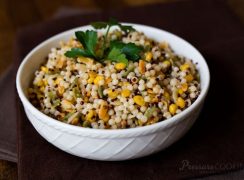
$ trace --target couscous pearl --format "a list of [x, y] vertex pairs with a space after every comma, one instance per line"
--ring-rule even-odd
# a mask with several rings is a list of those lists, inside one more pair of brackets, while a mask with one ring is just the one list
[[150, 96], [145, 96], [144, 99], [145, 102], [150, 102], [151, 99]]
[[118, 84], [118, 80], [117, 79], [113, 79], [112, 83], [113, 85], [117, 85]]
[[154, 85], [150, 82], [149, 82], [145, 85], [149, 88], [152, 88], [153, 86]]
[[145, 89], [145, 86], [143, 85], [139, 85], [138, 88], [141, 92], [142, 91]]
[[141, 112], [145, 112], [147, 108], [145, 107], [147, 106], [141, 106], [140, 110]]

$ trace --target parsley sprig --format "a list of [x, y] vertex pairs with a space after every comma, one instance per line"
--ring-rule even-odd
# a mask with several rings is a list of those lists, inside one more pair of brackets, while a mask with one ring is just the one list
[[128, 33], [135, 30], [132, 26], [124, 25], [120, 24], [117, 20], [113, 19], [111, 19], [107, 22], [94, 22], [90, 24], [96, 29], [102, 29], [107, 28], [105, 33], [102, 39], [103, 39], [102, 45], [98, 42], [97, 31], [92, 30], [80, 31], [75, 32], [76, 39], [83, 45], [83, 49], [81, 48], [73, 48], [65, 53], [65, 56], [72, 58], [76, 58], [82, 56], [86, 57], [90, 57], [101, 63], [106, 60], [109, 60], [113, 62], [121, 62], [126, 64], [127, 66], [129, 60], [136, 61], [141, 58], [140, 57], [140, 53], [143, 51], [142, 47], [135, 45], [137, 44], [131, 43], [124, 43], [120, 41], [110, 41], [109, 43], [109, 39], [108, 35], [110, 30], [112, 26], [117, 26], [121, 29], [120, 30], [127, 34]]

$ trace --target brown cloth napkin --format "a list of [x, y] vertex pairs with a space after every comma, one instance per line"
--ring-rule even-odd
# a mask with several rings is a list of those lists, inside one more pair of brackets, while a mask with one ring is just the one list
[[12, 65], [11, 67], [5, 71], [3, 75], [1, 75], [0, 82], [0, 91], [1, 89], [0, 98], [1, 101], [0, 106], [0, 159], [16, 162], [17, 162], [16, 135], [16, 111], [15, 107], [16, 103], [15, 96], [15, 71]]
[[39, 135], [31, 125], [26, 117], [21, 104], [17, 107], [18, 145], [18, 165], [19, 179], [140, 179], [177, 179], [198, 177], [240, 169], [244, 167], [244, 116], [243, 111], [244, 103], [244, 70], [243, 52], [244, 36], [243, 26], [235, 18], [221, 1], [214, 1], [208, 0], [200, 3], [195, 1], [182, 2], [165, 5], [153, 5], [149, 6], [109, 11], [65, 18], [57, 20], [53, 20], [24, 29], [18, 33], [16, 41], [16, 66], [20, 63], [23, 58], [32, 48], [45, 39], [61, 31], [77, 26], [83, 25], [95, 20], [106, 20], [110, 17], [114, 17], [121, 21], [140, 23], [150, 25], [168, 30], [181, 36], [195, 45], [204, 55], [209, 65], [211, 74], [211, 84], [209, 94], [203, 110], [200, 116], [195, 124], [186, 136], [169, 148], [156, 154], [144, 158], [120, 162], [107, 162], [88, 160], [70, 155], [58, 149], [50, 144]]

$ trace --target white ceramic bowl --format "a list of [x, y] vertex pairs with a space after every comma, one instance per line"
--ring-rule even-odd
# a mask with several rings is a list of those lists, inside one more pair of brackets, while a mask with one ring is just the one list
[[202, 55], [190, 44], [181, 38], [168, 32], [155, 28], [147, 26], [135, 24], [130, 24], [136, 29], [143, 32], [149, 37], [159, 41], [164, 41], [168, 42], [175, 52], [189, 58], [198, 63], [197, 67], [199, 71], [201, 80], [201, 92], [199, 96], [193, 104], [185, 110], [169, 119], [155, 124], [137, 128], [114, 130], [103, 130], [78, 127], [60, 122], [44, 114], [37, 109], [29, 102], [26, 91], [30, 83], [34, 76], [34, 73], [42, 63], [52, 47], [57, 47], [61, 40], [66, 41], [78, 30], [82, 30], [91, 29], [91, 26], [84, 26], [67, 31], [50, 38], [39, 45], [35, 48], [25, 57], [18, 70], [16, 82], [19, 96], [22, 102], [27, 116], [32, 124], [42, 137], [60, 149], [74, 155], [85, 158], [99, 160], [105, 160], [110, 161], [132, 159], [142, 157], [159, 151], [169, 146], [183, 136], [191, 127], [197, 118], [202, 107], [209, 87], [210, 79], [209, 69]]

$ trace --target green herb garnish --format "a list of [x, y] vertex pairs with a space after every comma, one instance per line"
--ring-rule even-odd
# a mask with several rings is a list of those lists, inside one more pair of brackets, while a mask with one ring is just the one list
[[127, 65], [128, 65], [128, 59], [127, 59], [125, 54], [123, 54], [121, 50], [117, 48], [113, 48], [109, 53], [107, 59], [112, 61], [113, 62], [121, 62]]
[[127, 65], [129, 60], [136, 61], [141, 58], [140, 53], [142, 52], [143, 48], [133, 43], [127, 43], [127, 44], [120, 41], [113, 41], [109, 42], [109, 38], [108, 36], [110, 29], [114, 26], [118, 26], [124, 33], [128, 33], [131, 31], [135, 31], [135, 30], [132, 26], [120, 24], [117, 20], [111, 18], [108, 22], [94, 22], [90, 24], [96, 29], [102, 29], [107, 28], [106, 32], [105, 33], [101, 39], [103, 40], [102, 42], [98, 42], [97, 32], [93, 30], [79, 31], [75, 32], [76, 39], [83, 45], [84, 49], [80, 48], [73, 48], [65, 53], [65, 56], [72, 58], [76, 58], [81, 56], [85, 57], [89, 57], [94, 59], [102, 64], [105, 60], [109, 60], [113, 62], [117, 62], [124, 63]]
[[95, 49], [97, 42], [97, 32], [92, 30], [87, 30], [86, 32], [80, 31], [75, 32], [75, 35], [78, 41], [83, 45], [84, 49], [78, 48], [73, 48], [65, 53], [65, 56], [74, 58], [77, 57], [82, 56], [95, 58], [96, 59]]

